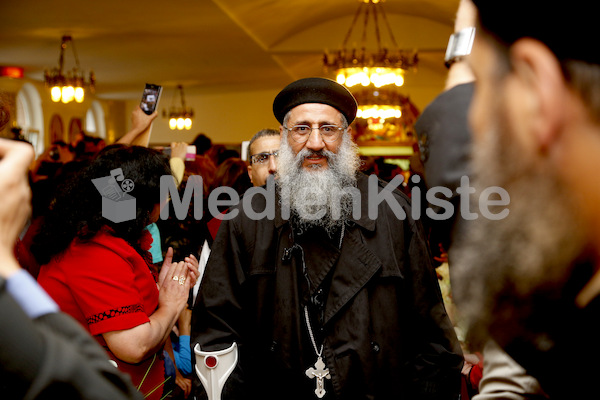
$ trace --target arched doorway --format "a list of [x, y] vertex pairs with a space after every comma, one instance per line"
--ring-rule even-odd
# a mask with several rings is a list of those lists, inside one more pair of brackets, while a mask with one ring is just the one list
[[22, 87], [17, 94], [16, 103], [16, 124], [22, 129], [22, 133], [33, 145], [37, 155], [41, 154], [44, 150], [45, 144], [43, 114], [40, 95], [34, 85], [30, 83], [24, 83]]
[[104, 111], [101, 105], [98, 101], [94, 100], [89, 108], [86, 113], [85, 122], [85, 130], [88, 135], [99, 137], [106, 140], [106, 133], [105, 116]]

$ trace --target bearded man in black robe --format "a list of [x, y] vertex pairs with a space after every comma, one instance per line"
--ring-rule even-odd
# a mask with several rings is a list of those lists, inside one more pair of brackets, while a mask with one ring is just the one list
[[[239, 350], [239, 362], [223, 388], [222, 399], [456, 399], [460, 390], [461, 350], [445, 309], [420, 222], [412, 218], [410, 203], [406, 196], [372, 176], [360, 174], [357, 147], [352, 141], [350, 124], [356, 116], [357, 103], [347, 89], [333, 81], [321, 78], [307, 78], [291, 83], [279, 93], [273, 104], [274, 113], [280, 124], [281, 141], [277, 179], [268, 181], [266, 195], [246, 194], [238, 206], [230, 210], [215, 239], [192, 318], [192, 346], [205, 351], [221, 350], [236, 342]], [[197, 379], [195, 385], [198, 396], [204, 393]]]

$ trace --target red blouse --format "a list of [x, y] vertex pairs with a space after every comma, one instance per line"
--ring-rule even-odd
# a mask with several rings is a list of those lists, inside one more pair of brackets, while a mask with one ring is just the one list
[[125, 241], [106, 232], [101, 232], [89, 241], [74, 240], [66, 250], [46, 265], [42, 266], [38, 278], [38, 282], [58, 304], [61, 310], [69, 314], [81, 323], [109, 353], [110, 358], [117, 362], [119, 369], [131, 375], [133, 383], [143, 394], [153, 393], [146, 399], [158, 399], [162, 397], [164, 378], [164, 362], [162, 351], [138, 364], [130, 364], [116, 358], [109, 350], [102, 336], [106, 332], [129, 329], [148, 322], [150, 316], [158, 307], [158, 288], [152, 273], [144, 259]]

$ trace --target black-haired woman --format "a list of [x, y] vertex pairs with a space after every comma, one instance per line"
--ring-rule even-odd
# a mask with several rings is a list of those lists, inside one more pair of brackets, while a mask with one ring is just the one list
[[[73, 179], [61, 188], [46, 217], [41, 231], [34, 239], [32, 251], [41, 266], [38, 281], [63, 310], [79, 321], [104, 347], [119, 369], [130, 374], [135, 385], [149, 400], [162, 398], [165, 380], [164, 371], [163, 347], [179, 315], [186, 306], [190, 287], [194, 285], [198, 275], [197, 267], [190, 258], [171, 264], [173, 250], [169, 250], [158, 277], [150, 267], [148, 250], [153, 239], [144, 227], [158, 219], [160, 211], [160, 178], [171, 173], [167, 160], [158, 152], [144, 147], [113, 145], [105, 148]], [[107, 219], [102, 213], [112, 207], [119, 212], [133, 212], [126, 202], [135, 209], [135, 215], [127, 214], [122, 222], [115, 218]], [[111, 183], [101, 195], [92, 181], [101, 178]], [[122, 189], [120, 183], [128, 182]]]

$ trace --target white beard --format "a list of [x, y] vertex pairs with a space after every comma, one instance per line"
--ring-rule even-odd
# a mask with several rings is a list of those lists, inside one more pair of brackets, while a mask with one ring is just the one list
[[357, 147], [351, 140], [349, 135], [345, 133], [337, 153], [326, 150], [319, 152], [327, 158], [328, 169], [316, 164], [309, 171], [301, 166], [305, 158], [316, 153], [304, 147], [296, 156], [289, 145], [286, 134], [282, 136], [278, 162], [278, 178], [277, 182], [282, 204], [290, 208], [297, 229], [304, 230], [314, 226], [323, 228], [331, 235], [347, 220], [352, 211], [352, 197], [343, 189], [356, 187], [356, 174], [360, 165]]

